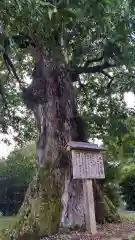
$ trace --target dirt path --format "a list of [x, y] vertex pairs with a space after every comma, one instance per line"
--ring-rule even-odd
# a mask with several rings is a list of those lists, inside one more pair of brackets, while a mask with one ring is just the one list
[[97, 226], [98, 232], [96, 236], [92, 236], [86, 232], [72, 232], [72, 234], [65, 234], [52, 236], [51, 238], [45, 238], [41, 240], [49, 240], [47, 239], [54, 240], [58, 239], [61, 240], [126, 240], [130, 238], [128, 238], [131, 234], [131, 233], [135, 232], [135, 221], [123, 220], [125, 221], [119, 222], [121, 223], [116, 223], [100, 225]]

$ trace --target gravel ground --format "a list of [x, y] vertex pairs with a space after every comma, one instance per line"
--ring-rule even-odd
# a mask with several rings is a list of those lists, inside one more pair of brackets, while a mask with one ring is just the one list
[[131, 221], [125, 220], [119, 223], [116, 223], [100, 225], [97, 226], [98, 233], [94, 236], [92, 236], [86, 232], [82, 233], [77, 232], [73, 232], [70, 234], [62, 234], [51, 236], [52, 237], [41, 239], [44, 240], [82, 240], [117, 240], [122, 239], [126, 240], [131, 233], [135, 232], [135, 221]]

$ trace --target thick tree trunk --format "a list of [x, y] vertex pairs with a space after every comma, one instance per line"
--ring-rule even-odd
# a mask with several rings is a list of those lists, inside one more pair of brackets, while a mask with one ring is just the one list
[[59, 231], [59, 227], [77, 227], [75, 226], [81, 227], [85, 225], [83, 207], [83, 203], [82, 184], [81, 180], [72, 180], [71, 160], [70, 155], [66, 150], [67, 143], [71, 140], [85, 140], [80, 128], [78, 131], [78, 118], [75, 92], [72, 83], [72, 78], [69, 70], [66, 69], [64, 65], [50, 61], [40, 55], [35, 65], [33, 72], [33, 81], [30, 87], [24, 91], [24, 98], [27, 103], [28, 107], [32, 109], [36, 119], [38, 131], [37, 150], [37, 166], [38, 168], [37, 175], [30, 185], [26, 195], [25, 200], [21, 208], [20, 213], [19, 220], [11, 233], [12, 239], [16, 239], [35, 240], [42, 236], [51, 235]]

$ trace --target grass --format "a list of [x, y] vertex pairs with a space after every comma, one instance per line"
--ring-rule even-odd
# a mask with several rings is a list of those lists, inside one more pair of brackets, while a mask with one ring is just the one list
[[121, 217], [129, 220], [135, 220], [135, 213], [124, 212], [120, 212]]
[[5, 230], [3, 229], [8, 229], [12, 228], [12, 227], [16, 221], [17, 217], [15, 216], [10, 217], [6, 217], [2, 216], [4, 217], [0, 217], [0, 231]]
[[[17, 216], [6, 217], [2, 216], [1, 218], [0, 216], [0, 232], [3, 230], [7, 229], [10, 230], [15, 223], [17, 219]], [[121, 212], [120, 213], [121, 217], [129, 220], [134, 220], [135, 222], [135, 213], [123, 212], [125, 211]]]

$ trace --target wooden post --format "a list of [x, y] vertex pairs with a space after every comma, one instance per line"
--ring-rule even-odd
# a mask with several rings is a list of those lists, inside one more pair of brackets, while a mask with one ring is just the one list
[[96, 226], [95, 211], [94, 200], [93, 191], [92, 180], [84, 180], [83, 184], [84, 200], [84, 211], [85, 215], [86, 227], [89, 233], [93, 234], [93, 235], [97, 233]]

